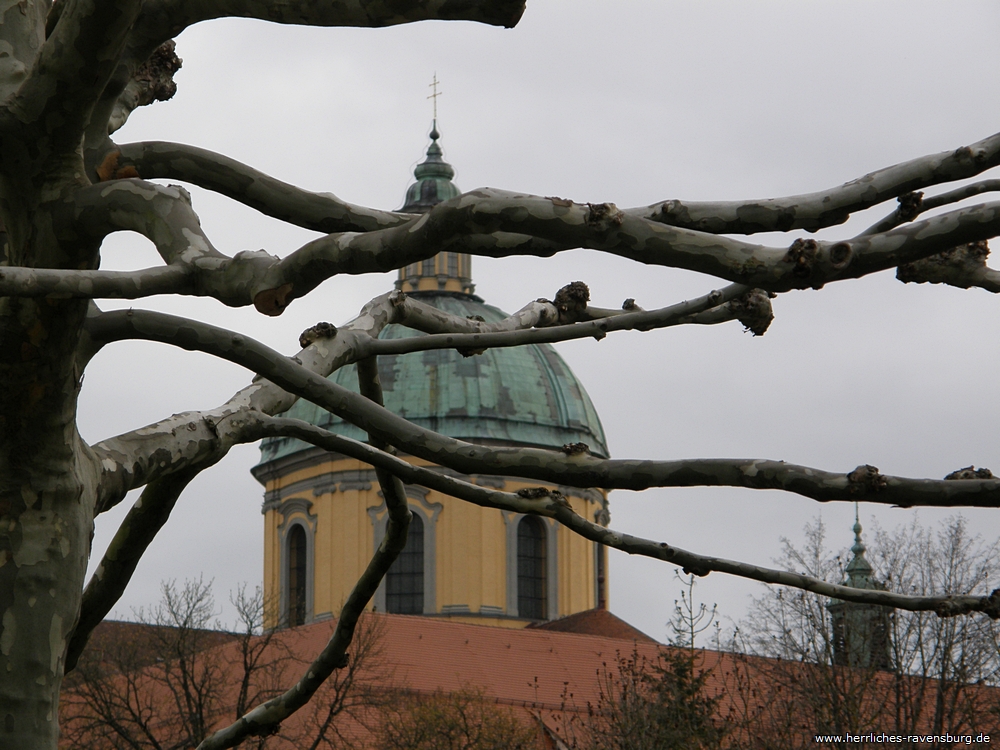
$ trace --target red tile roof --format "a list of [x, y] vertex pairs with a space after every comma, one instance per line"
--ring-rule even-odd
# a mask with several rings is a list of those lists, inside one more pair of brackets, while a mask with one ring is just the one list
[[[613, 664], [617, 654], [630, 654], [634, 646], [647, 658], [655, 658], [660, 646], [647, 636], [627, 640], [619, 636], [596, 636], [541, 628], [513, 629], [457, 623], [448, 620], [418, 616], [379, 614], [365, 616], [377, 619], [383, 629], [380, 641], [382, 660], [393, 667], [397, 685], [417, 692], [454, 691], [469, 687], [482, 688], [485, 693], [503, 703], [558, 709], [567, 686], [584, 700], [596, 697], [596, 673], [603, 663]], [[297, 628], [295, 650], [301, 657], [321, 652], [336, 623], [329, 621]]]
[[[364, 614], [360, 627], [378, 630], [378, 658], [361, 667], [358, 682], [378, 691], [400, 689], [420, 694], [475, 690], [500, 704], [512, 706], [526, 723], [542, 723], [557, 734], [568, 714], [586, 714], [589, 706], [600, 704], [600, 675], [617, 670], [619, 656], [655, 662], [666, 647], [607, 612], [589, 611], [537, 627], [514, 629], [459, 623], [443, 618], [382, 614]], [[717, 708], [719, 719], [732, 721], [745, 713], [763, 713], [777, 697], [768, 684], [770, 671], [780, 662], [761, 658], [698, 650], [694, 655], [697, 672], [709, 671], [705, 687], [707, 694], [724, 696]], [[336, 623], [330, 620], [277, 633], [277, 638], [299, 659], [307, 663], [324, 649]], [[294, 743], [284, 738], [304, 728], [310, 713], [308, 708], [286, 721], [274, 747], [293, 749]], [[741, 674], [755, 683], [747, 704], [732, 694], [732, 681]], [[337, 718], [349, 735], [364, 739], [368, 733], [349, 715]], [[219, 662], [239, 663], [236, 642], [219, 646]], [[300, 667], [295, 665], [281, 680], [287, 687], [297, 678]], [[795, 718], [796, 724], [809, 721], [806, 716]], [[796, 665], [803, 670], [825, 668]], [[802, 723], [802, 737], [809, 732]]]

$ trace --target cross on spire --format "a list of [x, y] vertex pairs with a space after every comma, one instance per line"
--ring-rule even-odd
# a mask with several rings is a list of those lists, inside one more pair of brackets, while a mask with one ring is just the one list
[[441, 95], [437, 88], [439, 83], [436, 77], [436, 71], [433, 77], [433, 82], [428, 86], [433, 88], [433, 93], [425, 98], [433, 100], [433, 115], [435, 122], [437, 118], [437, 97]]

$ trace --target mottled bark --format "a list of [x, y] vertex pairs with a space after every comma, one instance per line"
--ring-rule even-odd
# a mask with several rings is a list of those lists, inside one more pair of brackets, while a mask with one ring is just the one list
[[[97, 445], [97, 455], [113, 460], [116, 455], [129, 459], [124, 473], [145, 483], [164, 474], [162, 457], [157, 454], [164, 435], [171, 435], [169, 446], [174, 452], [174, 466], [186, 465], [187, 455], [199, 451], [198, 420], [210, 420], [218, 430], [214, 415], [221, 414], [271, 388], [267, 412], [278, 413], [297, 395], [313, 402], [407, 453], [467, 474], [486, 472], [582, 487], [641, 490], [653, 487], [725, 486], [785, 490], [822, 502], [859, 500], [907, 507], [938, 506], [1000, 507], [1000, 479], [991, 477], [955, 480], [910, 479], [883, 475], [869, 465], [844, 474], [764, 459], [696, 459], [672, 461], [603, 459], [583, 454], [567, 456], [558, 451], [532, 448], [497, 448], [467, 443], [426, 430], [392, 413], [372, 401], [329, 380], [292, 359], [287, 359], [257, 341], [216, 327], [163, 314], [139, 313], [116, 318], [117, 336], [164, 342], [212, 354], [243, 366], [267, 378], [234, 397], [225, 407], [199, 415], [181, 415], [176, 421], [150, 427]], [[190, 436], [175, 428], [188, 422]], [[317, 346], [310, 343], [305, 352]]]
[[626, 213], [679, 227], [714, 233], [750, 234], [767, 231], [788, 231], [799, 228], [813, 231], [842, 223], [853, 213], [926, 187], [972, 177], [1000, 164], [1000, 133], [957, 149], [915, 159], [874, 172], [835, 188], [814, 193], [772, 199], [715, 202], [661, 201], [648, 206], [630, 209]]
[[[0, 5], [0, 214], [4, 239], [0, 321], [0, 744], [24, 750], [54, 750], [58, 740], [58, 698], [68, 646], [81, 614], [81, 601], [95, 513], [121, 500], [127, 487], [148, 483], [139, 466], [127, 471], [106, 450], [94, 451], [81, 440], [76, 428], [76, 404], [84, 363], [101, 344], [83, 331], [92, 296], [140, 296], [153, 290], [228, 295], [230, 304], [248, 304], [264, 288], [253, 284], [275, 260], [254, 255], [225, 258], [203, 235], [184, 191], [133, 180], [127, 165], [116, 166], [106, 159], [115, 151], [107, 136], [134, 107], [171, 94], [170, 75], [178, 62], [164, 48], [163, 71], [149, 68], [150, 55], [180, 28], [205, 18], [235, 15], [298, 23], [384, 25], [431, 17], [465, 18], [505, 24], [515, 22], [524, 4], [468, 1], [415, 3], [346, 2], [315, 5], [240, 3], [145, 3], [134, 0], [67, 0], [56, 5], [32, 0]], [[215, 434], [208, 419], [200, 446], [186, 453], [190, 442], [175, 446], [178, 459], [144, 494], [147, 506], [131, 514], [88, 594], [71, 659], [94, 623], [115, 602], [145, 546], [165, 520], [186, 479], [224, 455], [229, 445]], [[166, 265], [131, 278], [98, 271], [100, 241], [107, 233], [123, 229], [147, 235], [156, 245]], [[238, 424], [241, 404], [219, 419]], [[160, 458], [176, 455], [163, 435]], [[111, 182], [92, 187], [90, 182], [110, 173]], [[346, 625], [338, 637], [350, 641]]]
[[[41, 300], [7, 297], [0, 299], [0, 501], [0, 736], [6, 746], [21, 748], [55, 748], [58, 732], [58, 699], [68, 638], [75, 627], [88, 557], [99, 471], [93, 452], [81, 441], [76, 428], [76, 399], [81, 378], [74, 354], [88, 304], [83, 300]], [[11, 85], [0, 113], [0, 213], [7, 231], [7, 264], [79, 269], [96, 265], [97, 244], [57, 226], [52, 212], [59, 199], [82, 186], [80, 138], [94, 100], [109, 76], [139, 3], [83, 2], [69, 4], [44, 44], [44, 6], [8, 4], [3, 16], [23, 16], [0, 26], [0, 38], [12, 45], [16, 54], [0, 60], [0, 80]]]
[[[835, 242], [796, 239], [789, 247], [769, 247], [665, 225], [623, 213], [610, 204], [593, 205], [490, 190], [478, 190], [438, 206], [422, 216], [390, 228], [361, 233], [334, 233], [309, 243], [282, 260], [261, 251], [240, 253], [232, 259], [218, 252], [192, 223], [195, 219], [185, 193], [135, 180], [120, 180], [82, 191], [64, 209], [89, 237], [101, 237], [117, 229], [129, 228], [153, 239], [166, 262], [183, 270], [183, 276], [145, 270], [132, 281], [112, 272], [39, 271], [13, 270], [0, 277], [0, 293], [48, 294], [57, 291], [75, 296], [94, 297], [96, 288], [115, 297], [147, 296], [139, 281], [150, 279], [150, 294], [164, 291], [211, 296], [233, 306], [253, 304], [263, 313], [274, 315], [333, 275], [389, 271], [454, 247], [483, 256], [544, 255], [581, 246], [648, 264], [687, 269], [769, 292], [821, 287], [830, 282], [858, 278], [945, 251], [962, 244], [986, 240], [1000, 232], [1000, 203], [989, 203], [914, 222], [887, 232]], [[127, 206], [152, 198], [175, 203], [168, 220]]]
[[312, 230], [326, 233], [352, 231], [364, 232], [401, 224], [414, 219], [411, 215], [360, 207], [342, 201], [330, 193], [314, 193], [283, 182], [239, 162], [213, 152], [187, 145], [161, 142], [146, 142], [121, 145], [120, 158], [116, 159], [116, 170], [132, 168], [144, 179], [170, 179], [188, 182], [229, 197], [276, 219]]

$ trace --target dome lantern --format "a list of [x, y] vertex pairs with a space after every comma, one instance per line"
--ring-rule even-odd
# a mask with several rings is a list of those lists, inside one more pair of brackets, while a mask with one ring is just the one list
[[[410, 264], [401, 268], [395, 286], [406, 293], [447, 291], [471, 295], [475, 291], [471, 279], [471, 255], [447, 251], [419, 262]], [[400, 211], [407, 213], [426, 213], [439, 203], [456, 197], [462, 193], [452, 181], [455, 175], [453, 167], [444, 161], [442, 148], [438, 142], [441, 137], [434, 119], [430, 133], [431, 143], [427, 150], [425, 160], [414, 168], [415, 181], [407, 190], [404, 204]]]

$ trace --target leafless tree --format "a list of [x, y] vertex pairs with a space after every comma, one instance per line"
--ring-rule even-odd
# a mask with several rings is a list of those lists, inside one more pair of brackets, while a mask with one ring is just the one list
[[[305, 665], [276, 631], [263, 631], [265, 605], [260, 587], [250, 593], [244, 585], [231, 598], [239, 621], [230, 629], [219, 623], [210, 584], [195, 579], [179, 586], [173, 581], [162, 584], [162, 602], [150, 610], [138, 610], [135, 621], [107, 623], [81, 656], [76, 669], [68, 677], [62, 705], [63, 740], [72, 746], [104, 750], [120, 748], [163, 750], [197, 747], [220, 721], [238, 718], [257, 704], [280, 693], [285, 680]], [[380, 632], [377, 619], [366, 620], [356, 636], [350, 665], [326, 682], [297, 726], [281, 728], [280, 742], [311, 750], [336, 745], [339, 738], [335, 718], [376, 709], [385, 701], [368, 684], [373, 678], [387, 676], [379, 663]], [[272, 748], [271, 735], [249, 738], [244, 747]], [[368, 681], [358, 679], [364, 672]]]
[[371, 716], [376, 747], [392, 750], [532, 750], [543, 747], [539, 727], [516, 716], [511, 708], [498, 705], [477, 689], [469, 688], [450, 693], [418, 694], [403, 691], [396, 694]]
[[598, 694], [596, 703], [587, 706], [587, 711], [566, 711], [572, 700], [571, 696], [565, 696], [560, 729], [567, 746], [573, 750], [670, 750], [674, 749], [711, 750], [723, 747], [728, 728], [719, 711], [722, 694], [712, 692], [707, 685], [710, 674], [696, 650], [685, 645], [662, 649], [656, 658], [648, 658], [635, 648], [629, 653], [616, 653], [614, 660], [604, 664], [597, 674]]
[[[813, 733], [864, 733], [883, 731], [899, 734], [962, 734], [997, 731], [999, 660], [996, 622], [982, 618], [940, 618], [929, 612], [898, 610], [889, 615], [888, 663], [838, 666], [829, 598], [798, 590], [778, 587], [755, 599], [750, 615], [741, 623], [726, 687], [734, 721], [749, 748], [813, 746]], [[936, 530], [921, 526], [916, 519], [908, 526], [890, 532], [877, 528], [867, 554], [879, 579], [891, 590], [920, 595], [985, 594], [996, 577], [996, 544], [988, 545], [968, 533], [964, 519], [956, 516]], [[826, 545], [826, 528], [819, 519], [806, 529], [806, 543], [800, 548], [786, 540], [781, 565], [832, 581], [842, 581], [848, 556], [833, 554]]]
[[[135, 622], [109, 624], [110, 630], [84, 652], [69, 680], [62, 715], [67, 737], [75, 746], [175, 748], [196, 746], [221, 717], [230, 714], [230, 685], [239, 684], [237, 704], [257, 703], [269, 691], [265, 684], [275, 679], [287, 654], [276, 655], [268, 636], [258, 639], [260, 595], [247, 597], [245, 589], [235, 596], [241, 622], [236, 632], [228, 632], [215, 620], [217, 613], [210, 585], [195, 579], [179, 587], [172, 581], [163, 583], [161, 603], [151, 610], [138, 610]], [[230, 664], [212, 651], [236, 641], [242, 664]]]
[[[948, 481], [885, 476], [869, 465], [845, 474], [764, 459], [602, 460], [573, 446], [561, 451], [473, 446], [421, 429], [380, 407], [376, 356], [448, 346], [465, 350], [606, 336], [615, 332], [737, 321], [761, 335], [771, 319], [771, 296], [895, 269], [900, 280], [1000, 290], [998, 273], [986, 266], [987, 240], [1000, 232], [1000, 204], [987, 202], [947, 211], [955, 202], [997, 189], [989, 179], [923, 197], [923, 190], [978, 176], [1000, 163], [1000, 135], [889, 167], [821, 192], [765, 200], [708, 202], [661, 200], [631, 209], [488, 189], [476, 190], [418, 216], [354, 206], [328, 193], [309, 193], [213, 152], [169, 142], [116, 144], [111, 137], [135, 108], [172, 95], [178, 61], [170, 39], [198, 21], [227, 16], [320, 26], [383, 26], [435, 17], [513, 26], [523, 12], [523, 0], [434, 0], [297, 2], [141, 0], [27, 0], [6, 5], [0, 32], [0, 214], [4, 230], [0, 308], [0, 716], [5, 743], [27, 750], [56, 747], [58, 698], [64, 674], [75, 666], [92, 629], [113, 608], [146, 549], [193, 478], [222, 459], [232, 446], [270, 436], [292, 436], [375, 465], [390, 516], [386, 538], [346, 602], [330, 643], [296, 683], [201, 742], [202, 749], [232, 747], [248, 737], [265, 734], [308, 701], [333, 671], [345, 665], [357, 618], [405, 541], [409, 516], [401, 482], [421, 484], [485, 506], [549, 516], [596, 543], [669, 562], [697, 574], [720, 571], [848, 600], [951, 616], [976, 612], [1000, 615], [1000, 595], [905, 594], [849, 590], [813, 576], [700, 555], [665, 541], [632, 537], [581, 518], [553, 491], [503, 493], [408, 464], [392, 454], [398, 450], [464, 474], [491, 473], [572, 486], [632, 489], [701, 485], [783, 490], [819, 501], [863, 500], [894, 505], [997, 506], [1000, 482], [973, 468]], [[287, 357], [241, 334], [194, 320], [137, 309], [102, 313], [94, 300], [170, 294], [201, 296], [275, 316], [330, 276], [391, 270], [450, 249], [483, 256], [545, 255], [582, 247], [647, 264], [697, 271], [713, 279], [702, 297], [643, 311], [630, 299], [618, 310], [592, 307], [586, 285], [575, 282], [496, 324], [453, 318], [397, 293], [376, 297], [345, 327], [320, 324], [303, 333], [298, 353]], [[77, 399], [86, 365], [101, 348], [128, 339], [145, 339], [230, 360], [257, 377], [216, 409], [179, 414], [88, 446], [77, 431]], [[282, 259], [259, 250], [226, 255], [206, 236], [184, 188], [160, 185], [153, 178], [188, 182], [222, 194], [282, 221], [324, 233]], [[842, 223], [852, 213], [896, 201], [868, 231], [832, 242], [801, 238], [770, 247], [738, 238], [758, 232], [814, 230]], [[163, 264], [129, 272], [100, 267], [103, 238], [119, 230], [142, 235], [154, 244]], [[89, 584], [84, 581], [94, 517], [120, 503], [131, 489], [142, 490]], [[274, 417], [304, 397], [367, 431], [370, 444], [357, 443], [302, 423]], [[359, 363], [360, 396], [327, 380], [328, 374], [351, 361]], [[432, 333], [419, 339], [380, 341], [376, 335], [390, 322]]]

